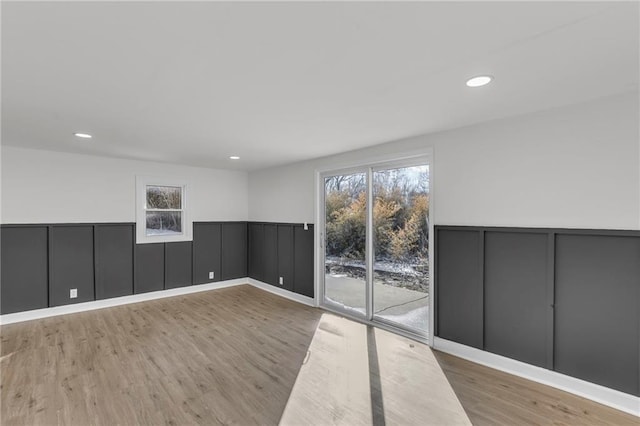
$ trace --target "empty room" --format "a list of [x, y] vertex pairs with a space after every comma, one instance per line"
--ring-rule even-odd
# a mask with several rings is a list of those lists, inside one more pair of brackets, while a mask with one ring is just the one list
[[423, 2], [1, 1], [0, 272], [0, 425], [345, 425], [639, 425], [640, 408], [640, 1], [535, 2], [513, 1]]

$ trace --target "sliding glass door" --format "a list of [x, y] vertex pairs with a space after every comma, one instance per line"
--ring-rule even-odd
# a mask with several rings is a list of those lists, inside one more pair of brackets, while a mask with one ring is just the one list
[[428, 222], [429, 194], [428, 165], [423, 165], [377, 169], [373, 171], [373, 248], [374, 252], [373, 273], [373, 318], [421, 333], [428, 332], [428, 288], [429, 284], [428, 263], [428, 249], [429, 229]]
[[325, 214], [324, 227], [325, 242], [324, 247], [324, 302], [331, 306], [359, 316], [367, 315], [366, 302], [367, 283], [366, 258], [367, 175], [364, 171], [355, 173], [335, 175], [324, 177], [324, 210]]
[[322, 304], [331, 309], [369, 321], [378, 322], [425, 337], [429, 329], [429, 194], [429, 166], [425, 160], [385, 164], [322, 175], [322, 211], [321, 238], [323, 245], [323, 259], [324, 275]]

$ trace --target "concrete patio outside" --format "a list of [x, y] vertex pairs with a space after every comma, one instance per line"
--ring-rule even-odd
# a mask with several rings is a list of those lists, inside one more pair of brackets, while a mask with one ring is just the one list
[[[374, 280], [374, 315], [399, 324], [403, 326], [425, 332], [428, 330], [428, 306], [429, 302], [427, 293], [384, 284]], [[325, 294], [328, 299], [348, 311], [355, 311], [361, 315], [366, 312], [365, 303], [366, 284], [364, 280], [350, 277], [343, 274], [325, 274]]]

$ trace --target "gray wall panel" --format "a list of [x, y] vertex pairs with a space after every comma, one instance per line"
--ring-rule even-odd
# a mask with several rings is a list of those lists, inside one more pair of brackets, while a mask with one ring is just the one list
[[[219, 223], [193, 223], [193, 258], [194, 284], [199, 284], [222, 280], [222, 259], [222, 225]], [[214, 278], [210, 280], [209, 275], [210, 271], [214, 273]]]
[[164, 243], [155, 243], [153, 244], [137, 244], [135, 247], [135, 274], [134, 293], [142, 293], [163, 290], [164, 286], [165, 268], [164, 264], [165, 260], [165, 247]]
[[485, 232], [484, 301], [485, 350], [542, 367], [549, 366], [551, 360], [547, 360], [547, 318], [550, 313], [547, 298], [547, 234], [541, 233]]
[[[94, 251], [93, 226], [56, 225], [51, 227], [50, 242], [50, 257], [49, 306], [58, 306], [95, 300], [94, 287]], [[70, 299], [70, 289], [77, 289], [77, 298]]]
[[483, 288], [482, 279], [481, 250], [482, 236], [480, 231], [452, 230], [439, 229], [437, 237], [437, 302], [438, 330], [437, 335], [443, 338], [478, 348], [483, 349]]
[[134, 237], [134, 225], [95, 225], [95, 254], [96, 282], [95, 286], [96, 300], [133, 294], [133, 259]]
[[192, 284], [192, 269], [193, 265], [192, 254], [192, 241], [184, 242], [171, 242], [165, 244], [165, 289], [188, 286]]
[[38, 227], [3, 227], [0, 231], [1, 246], [0, 251], [1, 256], [0, 273], [0, 298], [1, 302], [0, 313], [6, 314], [48, 307], [48, 230], [46, 226]]
[[248, 276], [260, 281], [264, 281], [263, 263], [264, 229], [263, 224], [259, 223], [248, 223]]
[[308, 225], [308, 230], [304, 230], [303, 225], [296, 225], [293, 230], [294, 234], [294, 292], [310, 297], [314, 297], [314, 236], [313, 225]]
[[222, 278], [225, 280], [247, 277], [247, 223], [243, 222], [233, 223], [235, 222], [222, 223]]
[[639, 352], [640, 242], [640, 238], [584, 235], [558, 235], [556, 239], [556, 298], [555, 321], [555, 366], [557, 371], [631, 394], [639, 395]]
[[277, 251], [278, 247], [278, 239], [277, 224], [264, 224], [264, 236], [262, 253], [263, 259], [263, 282], [280, 287], [278, 284], [278, 255]]
[[282, 224], [277, 226], [277, 246], [278, 277], [282, 277], [283, 281], [282, 287], [292, 292], [294, 288], [294, 254], [293, 225]]

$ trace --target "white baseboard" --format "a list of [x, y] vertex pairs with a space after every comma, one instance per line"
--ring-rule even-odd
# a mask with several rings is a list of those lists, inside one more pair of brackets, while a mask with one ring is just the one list
[[3, 325], [32, 320], [67, 314], [87, 311], [146, 301], [200, 292], [234, 286], [248, 283], [247, 277], [238, 279], [195, 285], [126, 296], [55, 307], [34, 310], [10, 314], [0, 315], [0, 324]]
[[640, 417], [640, 398], [612, 389], [539, 367], [450, 341], [436, 337], [434, 337], [434, 349], [454, 355], [464, 359], [521, 377], [571, 393], [631, 414]]
[[123, 305], [176, 296], [224, 288], [244, 284], [249, 284], [260, 289], [309, 306], [315, 306], [315, 300], [311, 298], [282, 289], [273, 286], [251, 278], [238, 279], [195, 285], [126, 296], [101, 300], [21, 312], [10, 314], [0, 315], [0, 325], [4, 325], [61, 315], [88, 311]]
[[315, 299], [292, 292], [284, 289], [278, 288], [272, 285], [250, 278], [248, 278], [248, 283], [260, 289], [274, 294], [306, 305], [316, 307]]

